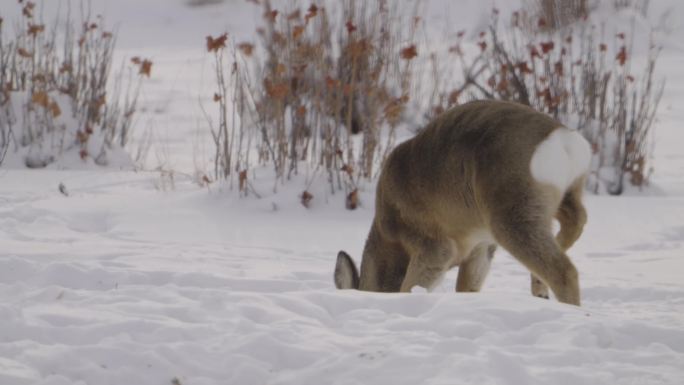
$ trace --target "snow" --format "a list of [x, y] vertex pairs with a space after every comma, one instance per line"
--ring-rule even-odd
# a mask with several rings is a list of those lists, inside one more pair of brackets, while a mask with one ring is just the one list
[[[34, 173], [12, 170], [2, 172], [0, 215], [0, 316], [0, 364], [3, 384], [44, 384], [169, 383], [176, 377], [182, 384], [388, 383], [481, 384], [518, 383], [629, 384], [679, 384], [684, 376], [683, 286], [681, 282], [684, 205], [683, 197], [587, 197], [590, 220], [584, 236], [570, 252], [581, 273], [583, 307], [577, 308], [530, 297], [528, 273], [504, 252], [498, 252], [482, 294], [454, 294], [455, 271], [433, 293], [379, 294], [335, 290], [331, 281], [335, 253], [343, 247], [358, 256], [373, 212], [370, 206], [353, 213], [325, 205], [310, 211], [296, 204], [294, 190], [257, 200], [232, 200], [227, 192], [202, 192], [187, 181], [179, 180], [175, 191], [161, 192], [155, 186], [157, 174], [39, 171]], [[69, 198], [57, 192], [60, 181], [68, 187]]]
[[[210, 58], [202, 52], [204, 36], [225, 30], [252, 31], [257, 15], [250, 4], [232, 0], [216, 6], [186, 9], [183, 0], [118, 1], [92, 0], [93, 6], [103, 8], [120, 30], [120, 55], [153, 53], [154, 75], [142, 94], [143, 110], [138, 126], [151, 128], [161, 143], [153, 152], [173, 174], [143, 171], [83, 170], [0, 168], [0, 385], [168, 384], [199, 385], [228, 384], [630, 384], [682, 385], [684, 378], [684, 154], [681, 148], [684, 88], [682, 26], [673, 24], [659, 65], [668, 81], [658, 123], [653, 186], [645, 192], [631, 191], [623, 197], [586, 196], [589, 219], [583, 236], [569, 252], [580, 273], [583, 307], [568, 306], [529, 295], [529, 273], [503, 250], [497, 252], [482, 294], [454, 294], [455, 270], [432, 293], [384, 294], [335, 290], [332, 277], [336, 253], [343, 248], [358, 259], [373, 215], [373, 188], [361, 191], [361, 207], [353, 212], [345, 210], [342, 195], [330, 195], [324, 186], [312, 186], [312, 209], [301, 207], [298, 197], [306, 183], [304, 174], [273, 193], [266, 169], [253, 182], [263, 198], [240, 198], [226, 186], [198, 187], [193, 181], [195, 136], [208, 137], [198, 106], [198, 97], [211, 98]], [[480, 2], [466, 0], [457, 16], [469, 25], [485, 19], [470, 14]], [[651, 1], [654, 15], [661, 10], [683, 15], [678, 1]], [[437, 2], [427, 10], [438, 21], [439, 10], [456, 7], [452, 1]], [[0, 14], [11, 20], [10, 2], [1, 3]], [[61, 183], [69, 196], [59, 193]]]
[[533, 177], [539, 182], [549, 184], [562, 192], [566, 191], [577, 179], [587, 173], [591, 159], [591, 149], [589, 143], [575, 130], [571, 130], [563, 127], [555, 130], [551, 135], [538, 145], [531, 159], [530, 168]]

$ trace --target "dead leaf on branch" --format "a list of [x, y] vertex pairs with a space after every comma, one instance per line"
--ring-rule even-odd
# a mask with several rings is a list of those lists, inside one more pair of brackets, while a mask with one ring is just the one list
[[540, 43], [540, 47], [542, 51], [543, 54], [546, 54], [550, 52], [554, 49], [555, 45], [556, 44], [552, 41], [550, 41], [548, 42]]
[[22, 14], [27, 18], [33, 18], [33, 12], [35, 8], [35, 3], [28, 1], [25, 6], [22, 10]]
[[339, 80], [335, 79], [330, 76], [327, 76], [325, 80], [327, 86], [330, 90], [338, 88], [340, 85], [340, 84]]
[[271, 23], [275, 23], [276, 20], [279, 13], [279, 11], [275, 10], [271, 10], [273, 11], [267, 12], [264, 14], [264, 18], [270, 22]]
[[73, 71], [73, 67], [70, 63], [64, 62], [66, 63], [63, 63], [59, 70], [59, 73], [62, 74], [67, 73], [71, 74]]
[[49, 109], [54, 119], [60, 116], [61, 114], [61, 109], [57, 103], [53, 101], [52, 101], [49, 106]]
[[295, 40], [299, 39], [303, 34], [305, 30], [304, 26], [298, 25], [299, 26], [295, 26], [293, 29], [292, 35]]
[[151, 75], [151, 71], [153, 63], [152, 62], [148, 60], [144, 60], [140, 68], [140, 74], [148, 77], [148, 79]]
[[83, 144], [87, 143], [90, 136], [91, 135], [87, 132], [86, 132], [79, 130], [76, 135], [77, 139], [79, 143]]
[[32, 98], [32, 103], [47, 109], [49, 108], [50, 100], [49, 96], [48, 96], [47, 92], [43, 91], [37, 91], [33, 93]]
[[31, 58], [33, 55], [25, 49], [21, 47], [18, 47], [17, 49], [17, 53], [20, 57], [25, 58]]
[[223, 48], [225, 48], [227, 43], [228, 35], [229, 34], [225, 33], [215, 38], [211, 36], [206, 36], [206, 44], [208, 52], [217, 52]]
[[533, 72], [531, 68], [529, 66], [527, 62], [519, 62], [517, 66], [518, 69], [521, 74], [532, 74]]
[[359, 204], [359, 198], [358, 189], [355, 189], [347, 195], [346, 202], [346, 208], [349, 210], [354, 210], [358, 208]]
[[313, 200], [314, 196], [310, 193], [308, 191], [304, 191], [300, 197], [302, 205], [306, 208], [310, 208], [311, 201]]
[[531, 45], [530, 44], [529, 50], [531, 59], [537, 58], [541, 58], [541, 56], [539, 52], [536, 47], [537, 46]]
[[246, 56], [248, 57], [252, 56], [254, 49], [254, 45], [249, 43], [243, 42], [238, 45], [238, 49]]
[[39, 34], [45, 31], [45, 25], [40, 24], [40, 25], [29, 24], [28, 30], [28, 34], [31, 36], [35, 37]]
[[288, 16], [287, 14], [287, 20], [290, 21], [299, 20], [301, 17], [301, 11], [302, 10], [298, 9], [289, 14]]
[[405, 60], [411, 60], [416, 57], [418, 56], [417, 48], [415, 44], [405, 48], [401, 50], [401, 58]]
[[209, 186], [212, 182], [210, 178], [205, 174], [203, 174], [201, 179], [200, 180], [200, 187], [202, 187]]
[[274, 99], [284, 99], [288, 95], [289, 91], [289, 85], [285, 82], [279, 82], [275, 83], [267, 79], [263, 82], [266, 89], [268, 96]]
[[345, 172], [348, 176], [353, 177], [354, 170], [353, 167], [347, 164], [345, 164], [341, 169], [341, 171]]
[[242, 192], [246, 191], [247, 185], [247, 181], [248, 175], [247, 170], [241, 170], [239, 174], [239, 190]]
[[616, 56], [616, 59], [621, 66], [624, 66], [627, 60], [627, 54], [626, 47], [624, 46], [622, 46], [619, 52]]
[[357, 27], [353, 24], [351, 20], [348, 20], [345, 25], [348, 32], [350, 34], [357, 30]]
[[319, 9], [315, 4], [312, 4], [309, 8], [305, 17], [306, 22], [308, 23], [309, 20], [317, 16]]
[[450, 106], [456, 105], [459, 103], [459, 99], [461, 92], [460, 90], [455, 90], [450, 93], [448, 98], [448, 102]]

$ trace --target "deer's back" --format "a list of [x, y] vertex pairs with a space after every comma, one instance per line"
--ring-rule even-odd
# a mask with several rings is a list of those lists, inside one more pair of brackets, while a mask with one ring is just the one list
[[[478, 226], [478, 221], [484, 222], [483, 214], [490, 203], [483, 198], [484, 194], [500, 194], [503, 200], [506, 196], [506, 190], [517, 186], [521, 188], [534, 188], [534, 182], [530, 170], [530, 163], [536, 147], [561, 125], [549, 117], [530, 108], [511, 103], [494, 101], [478, 101], [462, 105], [449, 110], [430, 124], [417, 136], [401, 144], [390, 154], [381, 175], [378, 187], [376, 220], [390, 225], [398, 220], [428, 231], [443, 229], [446, 225], [455, 235]], [[458, 218], [468, 218], [463, 223]]]

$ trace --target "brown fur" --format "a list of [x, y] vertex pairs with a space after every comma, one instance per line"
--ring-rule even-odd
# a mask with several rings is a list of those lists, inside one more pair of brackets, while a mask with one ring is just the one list
[[[555, 187], [541, 184], [533, 179], [530, 169], [531, 158], [537, 146], [561, 125], [556, 121], [527, 107], [507, 102], [479, 101], [459, 106], [447, 112], [426, 127], [420, 134], [396, 147], [387, 160], [378, 181], [375, 216], [364, 249], [359, 278], [350, 256], [340, 251], [335, 277], [337, 288], [356, 288], [367, 291], [408, 292], [415, 285], [431, 288], [448, 269], [460, 265], [456, 291], [479, 291], [484, 281], [497, 243], [504, 248], [532, 272], [532, 290], [534, 295], [548, 298], [547, 284], [560, 301], [580, 305], [580, 297], [577, 271], [565, 252], [578, 238], [586, 221], [586, 213], [581, 202], [583, 176], [566, 191], [558, 191]], [[556, 238], [551, 234], [552, 219], [556, 217], [562, 227]]]

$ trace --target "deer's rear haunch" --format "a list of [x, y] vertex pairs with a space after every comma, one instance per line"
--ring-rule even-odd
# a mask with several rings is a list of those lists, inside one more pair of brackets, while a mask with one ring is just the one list
[[[420, 134], [396, 147], [386, 161], [378, 181], [375, 214], [364, 249], [359, 273], [349, 255], [342, 250], [338, 255], [334, 277], [337, 288], [389, 292], [409, 292], [416, 285], [430, 290], [450, 268], [459, 266], [456, 291], [479, 291], [487, 275], [496, 245], [502, 246], [531, 272], [532, 294], [547, 298], [549, 287], [560, 302], [580, 305], [580, 294], [577, 269], [565, 253], [580, 236], [586, 220], [586, 212], [581, 202], [584, 180], [591, 157], [590, 146], [581, 135], [545, 115], [523, 106], [506, 102], [478, 101], [459, 106], [447, 112], [428, 125]], [[560, 231], [554, 236], [551, 225], [555, 217], [560, 222]]]

